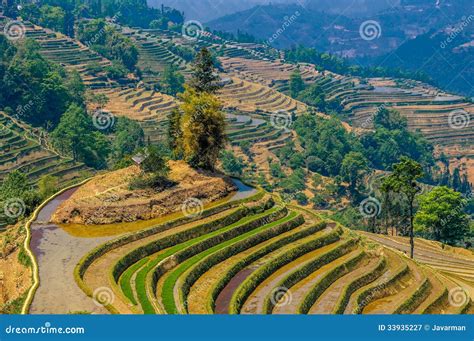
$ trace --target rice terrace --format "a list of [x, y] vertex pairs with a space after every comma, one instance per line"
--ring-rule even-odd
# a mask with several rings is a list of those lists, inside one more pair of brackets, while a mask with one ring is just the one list
[[[184, 314], [309, 315], [474, 314], [474, 109], [472, 79], [474, 25], [465, 14], [474, 9], [472, 3], [434, 6], [435, 1], [404, 1], [364, 16], [351, 7], [338, 18], [330, 11], [317, 11], [310, 5], [319, 1], [249, 1], [249, 8], [232, 0], [235, 10], [210, 17], [192, 18], [193, 13], [213, 12], [198, 0], [189, 8], [173, 8], [173, 1], [118, 0], [60, 1], [5, 1], [0, 6], [0, 234], [2, 241], [0, 264], [0, 307], [2, 314]], [[440, 54], [452, 66], [450, 83], [438, 77]], [[377, 19], [380, 37], [372, 36], [354, 23]], [[434, 50], [432, 59], [417, 53], [418, 40]], [[394, 32], [390, 26], [392, 21], [408, 29]], [[420, 14], [440, 19], [421, 23]], [[441, 38], [451, 37], [444, 48], [438, 47]], [[402, 57], [411, 47], [412, 63]], [[333, 24], [314, 18], [327, 15]], [[459, 73], [456, 62], [467, 66]], [[297, 37], [307, 35], [307, 45]]]

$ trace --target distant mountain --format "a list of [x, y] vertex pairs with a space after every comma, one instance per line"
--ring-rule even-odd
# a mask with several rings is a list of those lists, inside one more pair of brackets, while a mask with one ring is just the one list
[[259, 5], [274, 4], [298, 4], [310, 11], [322, 11], [333, 14], [342, 14], [346, 16], [352, 16], [369, 15], [400, 4], [401, 0], [379, 1], [381, 0], [148, 0], [149, 5], [159, 8], [163, 3], [166, 6], [172, 7], [184, 12], [188, 20], [192, 19], [207, 22], [226, 15], [246, 10]]
[[[462, 94], [469, 97], [474, 97], [474, 34], [473, 30], [466, 29], [461, 31], [456, 31], [454, 27], [421, 35], [414, 39], [406, 42], [393, 52], [386, 56], [380, 58], [375, 62], [379, 65], [389, 67], [399, 67], [415, 71], [422, 70], [432, 77], [440, 86], [446, 90]], [[474, 16], [472, 16], [472, 25], [474, 25]], [[460, 32], [456, 34], [453, 32]]]
[[[474, 2], [470, 0], [402, 0], [378, 1], [378, 5], [372, 0], [355, 0], [355, 5], [344, 8], [345, 4], [354, 2], [343, 0], [305, 0], [302, 5], [290, 4], [281, 4], [261, 5], [208, 22], [210, 29], [235, 33], [239, 30], [251, 34], [273, 46], [280, 48], [290, 48], [297, 45], [302, 45], [351, 59], [364, 65], [398, 67], [415, 71], [424, 71], [445, 88], [466, 95], [472, 96], [472, 76], [474, 44]], [[454, 34], [456, 40], [445, 47], [441, 47], [442, 42], [451, 39]]]
[[293, 3], [298, 0], [148, 0], [148, 4], [153, 7], [159, 8], [162, 4], [169, 7], [175, 8], [185, 13], [186, 20], [197, 20], [204, 23], [223, 16], [229, 14], [245, 10], [253, 7], [257, 5], [272, 3]]

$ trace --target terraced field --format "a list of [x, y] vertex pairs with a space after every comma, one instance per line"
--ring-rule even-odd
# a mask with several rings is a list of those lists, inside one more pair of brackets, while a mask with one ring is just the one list
[[[95, 89], [116, 86], [117, 83], [108, 79], [104, 69], [107, 66], [111, 65], [111, 62], [87, 47], [78, 41], [70, 38], [64, 35], [42, 27], [25, 22], [26, 31], [25, 36], [36, 41], [40, 46], [40, 51], [43, 56], [48, 59], [63, 66], [69, 70], [75, 70], [79, 72], [85, 84], [90, 88]], [[91, 71], [92, 66], [100, 68], [96, 73]], [[3, 31], [4, 22], [0, 22], [0, 29]]]
[[[61, 185], [65, 187], [83, 177], [91, 171], [83, 164], [61, 156], [51, 149], [47, 140], [45, 133], [37, 129], [32, 128], [21, 122], [14, 119], [0, 111], [0, 181], [13, 171], [19, 171], [25, 173], [33, 186], [42, 176], [50, 175], [57, 177], [60, 181]], [[0, 210], [0, 230], [6, 226], [7, 219], [3, 214], [4, 210]]]
[[286, 206], [278, 198], [260, 191], [248, 198], [217, 204], [204, 210], [200, 216], [175, 219], [149, 229], [123, 236], [100, 246], [84, 257], [76, 268], [76, 279], [86, 294], [94, 298], [94, 293], [105, 288], [112, 291], [114, 300], [107, 302], [107, 310], [116, 313], [175, 314], [276, 314], [299, 313], [307, 314], [354, 313], [461, 313], [472, 312], [472, 303], [470, 297], [460, 306], [449, 305], [448, 292], [460, 285], [438, 271], [407, 259], [403, 254], [370, 242], [334, 223], [323, 220], [316, 214], [296, 206]]
[[70, 183], [81, 176], [81, 171], [86, 171], [89, 169], [83, 164], [74, 162], [72, 159], [64, 158], [51, 149], [47, 140], [46, 134], [12, 118], [0, 111], [0, 180], [16, 169], [26, 174], [33, 184], [43, 176], [48, 175], [57, 176], [63, 184]]
[[[280, 61], [276, 61], [272, 62], [267, 60], [252, 59], [236, 57], [231, 58], [227, 57], [222, 57], [220, 60], [224, 69], [233, 75], [249, 81], [261, 84], [266, 86], [273, 87], [279, 91], [283, 91], [288, 89], [291, 74], [298, 68], [292, 64], [287, 64]], [[299, 70], [304, 81], [310, 84], [320, 77], [320, 73], [312, 66], [304, 64], [299, 64]]]
[[154, 30], [139, 30], [122, 27], [122, 33], [133, 40], [138, 48], [139, 52], [139, 61], [138, 65], [143, 71], [143, 80], [147, 83], [151, 83], [159, 81], [161, 79], [160, 74], [166, 67], [173, 66], [187, 75], [187, 67], [185, 60], [171, 52], [166, 45], [169, 40], [167, 36], [153, 34]]
[[155, 142], [162, 139], [165, 135], [168, 114], [177, 107], [177, 103], [176, 99], [170, 96], [141, 87], [142, 88], [115, 88], [102, 90], [100, 93], [104, 94], [110, 99], [103, 109], [117, 116], [124, 116], [137, 121], [140, 123], [147, 137], [149, 137], [151, 142]]
[[240, 79], [236, 77], [232, 77], [230, 82], [219, 92], [219, 98], [223, 101], [225, 108], [235, 108], [242, 111], [251, 112], [259, 112], [274, 113], [280, 111], [299, 114], [304, 112], [308, 109], [306, 105], [266, 86]]

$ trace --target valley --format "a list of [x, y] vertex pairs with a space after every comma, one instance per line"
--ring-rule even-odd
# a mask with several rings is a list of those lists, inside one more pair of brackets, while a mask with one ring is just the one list
[[[415, 79], [363, 76], [333, 72], [317, 64], [291, 61], [285, 51], [257, 43], [242, 43], [199, 29], [192, 38], [161, 11], [167, 28], [140, 27], [89, 11], [76, 21], [85, 26], [73, 37], [19, 17], [0, 16], [0, 51], [5, 58], [0, 69], [3, 81], [0, 103], [0, 188], [2, 249], [0, 283], [1, 313], [58, 314], [281, 314], [474, 314], [474, 258], [470, 196], [474, 179], [474, 103], [469, 99]], [[20, 27], [23, 37], [13, 41], [6, 33], [13, 22]], [[57, 116], [52, 109], [65, 108]]]

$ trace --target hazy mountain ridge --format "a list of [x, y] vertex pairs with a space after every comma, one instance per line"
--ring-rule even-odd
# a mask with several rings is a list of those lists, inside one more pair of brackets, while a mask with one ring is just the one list
[[[305, 3], [305, 7], [285, 4], [259, 6], [214, 20], [209, 23], [211, 29], [234, 32], [238, 30], [251, 34], [260, 39], [267, 41], [282, 29], [289, 17], [298, 13], [297, 17], [277, 35], [277, 39], [271, 39], [271, 45], [280, 48], [291, 48], [299, 44], [341, 56], [355, 59], [360, 63], [404, 68], [417, 71], [422, 68], [440, 85], [451, 91], [466, 95], [472, 96], [472, 87], [462, 79], [472, 79], [472, 46], [474, 23], [466, 13], [474, 13], [474, 4], [469, 1], [403, 1], [397, 6], [385, 8], [376, 14], [363, 17], [348, 17], [343, 10], [337, 15], [311, 9], [313, 4], [325, 1], [309, 1]], [[377, 36], [372, 39], [365, 39], [361, 36], [360, 27], [367, 21], [376, 21], [375, 28]], [[441, 44], [448, 39], [454, 28], [461, 26], [461, 33], [454, 34], [457, 39], [442, 49]], [[413, 41], [416, 37], [424, 37], [419, 40]]]

